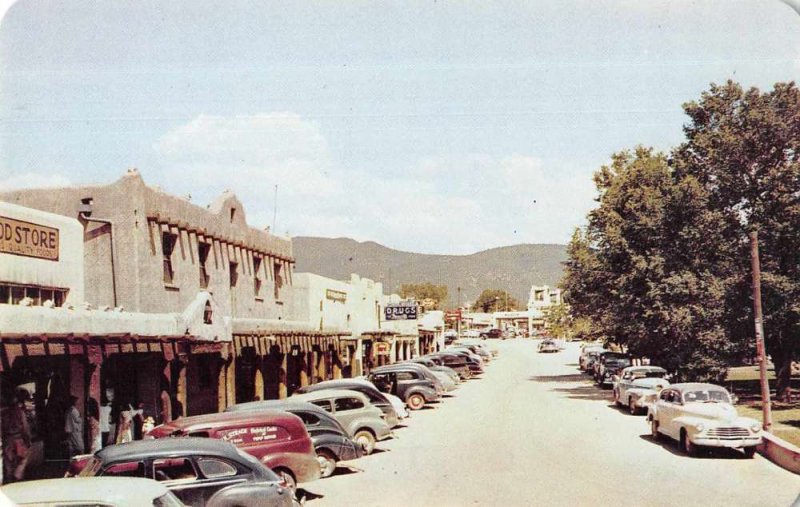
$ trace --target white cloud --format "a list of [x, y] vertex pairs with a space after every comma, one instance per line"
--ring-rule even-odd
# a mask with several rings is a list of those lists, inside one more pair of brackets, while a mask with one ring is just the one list
[[468, 253], [487, 248], [525, 242], [566, 242], [574, 226], [581, 222], [592, 203], [593, 190], [590, 176], [560, 171], [537, 157], [519, 155], [497, 158], [482, 154], [456, 158], [427, 158], [401, 172], [403, 176], [346, 170], [333, 161], [320, 126], [293, 113], [285, 112], [247, 116], [225, 117], [201, 116], [165, 134], [155, 145], [164, 169], [159, 183], [172, 193], [190, 193], [202, 202], [209, 202], [225, 188], [234, 191], [245, 204], [249, 222], [256, 227], [271, 223], [274, 185], [279, 184], [277, 230], [295, 235], [346, 236], [361, 240], [373, 240], [394, 248], [431, 253]]
[[13, 174], [4, 179], [0, 180], [0, 191], [6, 191], [31, 188], [53, 188], [70, 186], [71, 182], [65, 176], [58, 174], [47, 174], [26, 172], [24, 173]]

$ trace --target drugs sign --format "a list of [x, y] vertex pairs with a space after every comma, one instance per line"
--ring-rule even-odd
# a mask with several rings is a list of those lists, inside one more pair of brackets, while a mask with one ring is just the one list
[[389, 304], [384, 308], [385, 320], [416, 320], [417, 318], [418, 306], [414, 303], [401, 303], [397, 304]]

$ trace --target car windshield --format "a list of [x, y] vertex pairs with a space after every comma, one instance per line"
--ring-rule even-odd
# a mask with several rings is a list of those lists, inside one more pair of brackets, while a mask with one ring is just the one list
[[726, 391], [716, 390], [694, 390], [692, 391], [688, 391], [684, 393], [684, 400], [686, 403], [691, 402], [717, 402], [730, 403], [730, 399]]

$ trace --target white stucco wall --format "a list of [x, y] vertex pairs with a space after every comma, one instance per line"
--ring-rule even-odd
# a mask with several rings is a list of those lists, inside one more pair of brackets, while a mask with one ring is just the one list
[[52, 260], [7, 253], [0, 253], [0, 282], [69, 289], [66, 302], [75, 305], [82, 303], [85, 299], [84, 284], [84, 255], [83, 228], [78, 220], [0, 201], [0, 216], [15, 220], [58, 229], [58, 260]]
[[[342, 330], [351, 331], [354, 337], [364, 332], [378, 330], [378, 313], [381, 308], [378, 305], [382, 298], [382, 284], [358, 276], [354, 274], [349, 281], [336, 280], [311, 273], [294, 273], [289, 318], [295, 321], [307, 322], [310, 327], [327, 331], [337, 331]], [[335, 291], [335, 296], [331, 297], [330, 291]]]

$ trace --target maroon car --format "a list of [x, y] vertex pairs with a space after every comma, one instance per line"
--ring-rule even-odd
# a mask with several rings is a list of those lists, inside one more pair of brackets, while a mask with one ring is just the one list
[[183, 418], [158, 426], [149, 432], [145, 438], [181, 437], [185, 436], [214, 438], [230, 442], [255, 457], [281, 477], [294, 489], [296, 483], [309, 482], [320, 478], [320, 468], [311, 439], [302, 420], [297, 416], [280, 410], [259, 410], [220, 413], [195, 416]]

